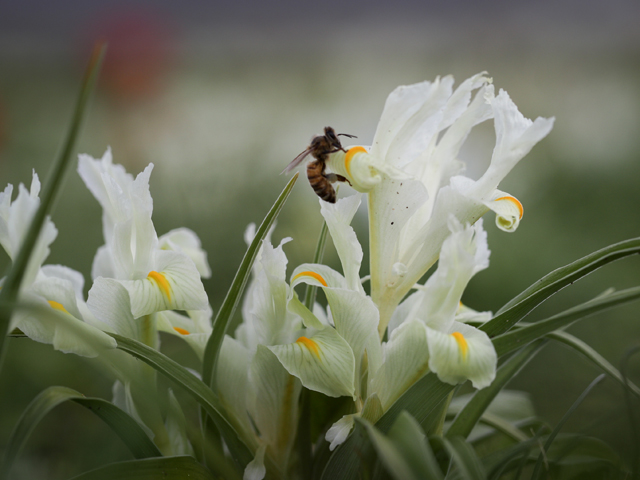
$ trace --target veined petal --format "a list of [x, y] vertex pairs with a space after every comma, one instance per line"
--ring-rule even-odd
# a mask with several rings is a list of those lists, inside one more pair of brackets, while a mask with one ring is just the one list
[[474, 387], [480, 389], [490, 385], [495, 377], [497, 362], [497, 357], [494, 347], [486, 333], [467, 325], [456, 322], [447, 332], [441, 332], [427, 327], [427, 337], [430, 355], [429, 368], [437, 374], [441, 381], [454, 385], [470, 379]]
[[461, 323], [467, 323], [474, 322], [485, 323], [493, 318], [493, 313], [490, 311], [485, 311], [483, 312], [477, 311], [465, 305], [461, 301], [455, 316], [455, 321]]
[[325, 438], [330, 444], [329, 450], [332, 451], [339, 445], [345, 441], [354, 425], [355, 422], [353, 413], [344, 416], [330, 427], [325, 436]]
[[355, 361], [353, 353], [347, 342], [332, 328], [328, 327], [308, 337], [302, 336], [295, 343], [268, 347], [276, 356], [289, 373], [299, 378], [305, 387], [332, 397], [337, 397], [346, 395], [354, 397], [355, 393], [354, 379], [355, 371]]
[[200, 279], [200, 275], [192, 261], [184, 255], [176, 252], [158, 251], [156, 263], [160, 270], [148, 272], [147, 278], [140, 280], [121, 281], [122, 284], [130, 294], [132, 315], [136, 318], [164, 310], [195, 310], [207, 308], [208, 300]]
[[401, 394], [429, 371], [429, 352], [427, 340], [427, 331], [425, 325], [418, 321], [409, 321], [403, 323], [393, 331], [389, 341], [383, 345], [383, 362], [381, 367], [374, 375], [371, 384], [372, 393], [377, 394], [385, 412]]
[[300, 380], [287, 372], [278, 359], [265, 345], [258, 345], [256, 353], [251, 362], [250, 369], [250, 384], [252, 388], [250, 407], [251, 417], [260, 433], [260, 438], [262, 442], [270, 447], [270, 454], [277, 465], [286, 465], [297, 433], [298, 407], [301, 388]]
[[57, 350], [67, 353], [74, 353], [78, 355], [89, 357], [95, 357], [106, 350], [115, 349], [117, 345], [114, 339], [98, 329], [71, 315], [60, 303], [52, 301], [47, 302], [34, 293], [24, 293], [21, 298], [27, 305], [27, 307], [16, 310], [12, 319], [12, 325], [17, 327], [33, 340], [50, 344]]
[[323, 322], [300, 301], [296, 292], [292, 290], [292, 294], [288, 301], [287, 306], [288, 311], [300, 317], [302, 320], [305, 327], [320, 330], [324, 329], [329, 324]]
[[211, 323], [212, 311], [210, 307], [204, 310], [193, 310], [187, 311], [188, 316], [182, 315], [173, 311], [165, 311], [157, 313], [157, 327], [159, 331], [163, 331], [182, 338], [194, 351], [200, 360], [202, 361], [205, 348], [212, 329]]
[[207, 253], [202, 249], [201, 242], [197, 235], [191, 230], [187, 228], [179, 228], [170, 231], [159, 238], [159, 248], [165, 250], [171, 250], [180, 252], [186, 254], [195, 264], [202, 278], [211, 278], [211, 270], [207, 260]]
[[140, 322], [136, 322], [131, 310], [131, 301], [127, 289], [118, 281], [114, 279], [99, 277], [94, 282], [88, 294], [87, 306], [91, 312], [102, 325], [102, 330], [113, 332], [129, 338], [140, 339], [142, 335]]
[[322, 201], [320, 201], [321, 213], [325, 219], [332, 239], [341, 261], [344, 274], [349, 289], [356, 291], [364, 292], [360, 279], [359, 273], [363, 256], [362, 248], [353, 229], [350, 224], [360, 204], [360, 195], [354, 195], [339, 200], [334, 204]]

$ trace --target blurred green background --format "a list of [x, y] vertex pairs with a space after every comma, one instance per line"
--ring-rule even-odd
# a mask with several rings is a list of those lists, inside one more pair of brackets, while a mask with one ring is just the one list
[[[394, 87], [453, 73], [458, 82], [487, 69], [497, 87], [506, 89], [527, 118], [556, 116], [555, 128], [500, 186], [523, 202], [526, 214], [517, 233], [507, 234], [496, 229], [491, 214], [485, 220], [492, 255], [490, 268], [474, 278], [463, 299], [472, 308], [493, 311], [549, 271], [614, 242], [640, 235], [640, 34], [637, 27], [640, 5], [635, 1], [451, 2], [339, 2], [335, 0], [314, 4], [246, 0], [242, 2], [50, 2], [33, 0], [0, 5], [0, 172], [1, 183], [29, 184], [33, 167], [43, 179], [67, 129], [84, 65], [95, 40], [107, 39], [109, 48], [100, 83], [77, 149], [99, 158], [110, 145], [115, 159], [135, 175], [150, 162], [156, 164], [151, 179], [155, 225], [159, 235], [183, 225], [199, 233], [214, 273], [205, 283], [213, 309], [218, 309], [244, 252], [243, 232], [249, 222], [259, 223], [288, 179], [278, 174], [326, 124], [358, 136], [358, 143], [370, 143], [386, 97]], [[34, 433], [14, 470], [14, 478], [63, 479], [103, 464], [130, 458], [124, 446], [99, 420], [76, 405], [63, 405], [50, 414]], [[49, 385], [67, 385], [87, 395], [110, 398], [110, 382], [90, 362], [25, 339], [12, 339], [0, 377], [0, 449], [4, 445], [19, 414], [36, 394]], [[564, 346], [551, 344], [535, 358], [509, 387], [529, 391], [539, 414], [554, 425], [599, 371]], [[100, 209], [75, 172], [70, 172], [52, 217], [60, 231], [47, 263], [60, 263], [81, 271], [89, 283], [92, 257], [102, 243]], [[629, 460], [637, 453], [621, 387], [609, 380], [594, 390], [564, 429], [602, 438]], [[302, 177], [279, 219], [273, 240], [293, 236], [286, 248], [290, 269], [311, 259], [321, 224], [317, 198]], [[629, 348], [640, 344], [640, 320], [637, 303], [594, 316], [569, 329], [618, 366]], [[611, 287], [624, 288], [640, 284], [640, 261], [633, 257], [604, 268], [552, 298], [528, 319], [537, 320], [586, 300]], [[460, 156], [468, 162], [468, 175], [477, 178], [486, 166], [494, 141], [492, 128], [485, 124], [472, 133]], [[163, 336], [165, 351], [192, 366], [195, 360], [183, 345]], [[361, 240], [366, 246], [366, 211], [353, 221]], [[640, 383], [639, 356], [631, 358], [629, 375]], [[330, 266], [339, 265], [331, 245], [325, 257]]]

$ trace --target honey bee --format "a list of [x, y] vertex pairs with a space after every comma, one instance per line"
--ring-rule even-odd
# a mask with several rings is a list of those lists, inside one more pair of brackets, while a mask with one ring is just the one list
[[324, 135], [315, 136], [308, 147], [292, 160], [282, 173], [287, 173], [297, 166], [310, 154], [314, 159], [307, 165], [307, 176], [310, 184], [314, 191], [321, 199], [330, 203], [336, 203], [336, 192], [331, 184], [338, 181], [351, 183], [343, 176], [332, 173], [325, 173], [326, 163], [329, 155], [341, 150], [347, 152], [342, 146], [338, 136], [345, 136], [351, 138], [358, 138], [353, 135], [345, 134], [336, 134], [332, 127], [324, 127]]

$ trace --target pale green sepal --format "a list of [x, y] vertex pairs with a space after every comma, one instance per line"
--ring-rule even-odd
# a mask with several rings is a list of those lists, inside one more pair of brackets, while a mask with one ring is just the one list
[[[429, 368], [436, 373], [441, 381], [454, 385], [470, 380], [475, 388], [480, 389], [489, 386], [495, 377], [497, 362], [497, 354], [488, 336], [483, 332], [473, 327], [455, 322], [448, 332], [440, 332], [427, 327], [427, 336], [430, 355]], [[453, 335], [454, 331], [460, 333], [464, 339], [460, 341]]]
[[248, 402], [248, 375], [249, 363], [251, 359], [250, 352], [236, 340], [226, 335], [223, 341], [217, 366], [217, 391], [220, 403], [227, 412], [227, 417], [232, 425], [241, 427], [246, 437], [250, 439], [253, 435], [249, 433], [253, 431], [247, 412]]
[[172, 452], [172, 455], [186, 455], [195, 456], [193, 448], [190, 443], [186, 432], [187, 426], [185, 417], [181, 407], [172, 390], [169, 388], [169, 406], [166, 421], [166, 428]]
[[266, 446], [262, 445], [257, 450], [254, 458], [246, 467], [243, 476], [243, 480], [261, 480], [265, 477], [266, 473], [266, 468], [264, 464], [264, 457], [266, 449]]
[[374, 424], [381, 418], [384, 413], [381, 401], [376, 393], [374, 393], [366, 399], [361, 415], [365, 419]]
[[364, 292], [360, 279], [359, 273], [363, 257], [363, 253], [362, 248], [353, 229], [350, 224], [361, 203], [361, 195], [357, 194], [344, 198], [340, 199], [334, 204], [322, 201], [320, 201], [321, 213], [325, 219], [335, 247], [341, 260], [343, 272], [349, 289], [360, 292]]
[[347, 342], [331, 327], [318, 331], [310, 337], [300, 337], [295, 343], [268, 347], [278, 358], [289, 373], [299, 378], [305, 387], [332, 397], [347, 396], [355, 397], [354, 377], [355, 373], [355, 361], [353, 353]]
[[263, 345], [259, 345], [250, 366], [250, 379], [253, 393], [250, 405], [251, 416], [260, 434], [261, 442], [269, 446], [270, 455], [277, 465], [287, 465], [289, 456], [296, 437], [297, 429], [299, 396], [301, 389], [301, 384], [299, 379], [289, 374], [271, 351]]
[[332, 451], [340, 444], [344, 443], [354, 425], [355, 421], [354, 419], [355, 415], [350, 414], [344, 416], [330, 427], [325, 436], [325, 438], [330, 444], [329, 450]]
[[301, 317], [305, 327], [320, 330], [325, 329], [325, 324], [320, 320], [300, 301], [296, 292], [292, 290], [293, 296], [288, 300], [287, 309], [288, 311]]
[[130, 292], [131, 310], [135, 318], [165, 310], [190, 310], [207, 309], [208, 299], [200, 278], [200, 275], [195, 266], [185, 255], [176, 252], [158, 251], [156, 260], [157, 272], [164, 276], [168, 285], [168, 289], [163, 288], [158, 282], [150, 277], [140, 280], [133, 280], [121, 281], [122, 285]]
[[374, 373], [371, 385], [373, 392], [377, 393], [385, 411], [413, 384], [429, 371], [429, 353], [426, 327], [421, 321], [410, 321], [402, 324], [394, 330], [389, 341], [382, 348], [383, 363], [378, 372]]

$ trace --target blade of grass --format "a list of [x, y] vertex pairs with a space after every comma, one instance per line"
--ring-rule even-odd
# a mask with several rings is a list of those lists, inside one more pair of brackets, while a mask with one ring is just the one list
[[106, 49], [106, 44], [102, 43], [95, 47], [84, 76], [80, 93], [71, 122], [71, 124], [61, 150], [54, 162], [48, 178], [44, 184], [40, 196], [40, 205], [34, 216], [27, 232], [23, 243], [7, 275], [0, 294], [0, 369], [2, 365], [7, 332], [22, 280], [32, 251], [35, 245], [46, 217], [53, 205], [56, 195], [62, 186], [63, 178], [68, 168], [72, 155], [98, 75]]
[[122, 350], [143, 361], [173, 381], [191, 395], [212, 419], [224, 439], [230, 453], [236, 464], [243, 470], [253, 457], [249, 449], [244, 443], [235, 430], [222, 414], [222, 408], [216, 395], [211, 389], [193, 374], [172, 359], [138, 341], [115, 334], [110, 334], [118, 343], [118, 349]]
[[580, 396], [563, 416], [560, 421], [549, 435], [538, 458], [533, 472], [531, 478], [532, 480], [536, 480], [539, 478], [542, 468], [543, 460], [545, 452], [549, 451], [550, 447], [563, 426], [571, 415], [578, 407], [595, 386], [605, 378], [605, 374], [601, 374], [586, 388]]
[[70, 480], [159, 480], [214, 480], [214, 476], [210, 473], [191, 456], [175, 456], [113, 463], [103, 467], [75, 476]]
[[235, 311], [250, 277], [253, 264], [256, 258], [263, 240], [273, 224], [290, 194], [299, 175], [295, 174], [281, 193], [258, 229], [251, 244], [245, 254], [231, 286], [213, 323], [213, 330], [206, 345], [203, 362], [203, 382], [215, 390], [215, 373], [220, 349], [230, 321]]
[[72, 401], [86, 407], [108, 424], [127, 446], [135, 458], [160, 457], [161, 453], [135, 420], [122, 410], [108, 401], [98, 398], [84, 397], [81, 393], [66, 387], [54, 386], [48, 388], [35, 397], [25, 410], [16, 424], [6, 447], [0, 468], [0, 479], [6, 479], [13, 464], [29, 437], [40, 421], [56, 406], [66, 401]]
[[473, 448], [470, 444], [460, 437], [443, 438], [445, 447], [450, 457], [452, 462], [457, 468], [461, 478], [468, 480], [486, 480], [486, 475], [483, 466]]
[[536, 282], [501, 308], [493, 319], [483, 325], [481, 329], [492, 337], [503, 333], [507, 331], [520, 320], [527, 315], [541, 303], [560, 290], [599, 268], [613, 261], [632, 255], [640, 253], [640, 238], [634, 238], [604, 248], [567, 265], [555, 270]]

